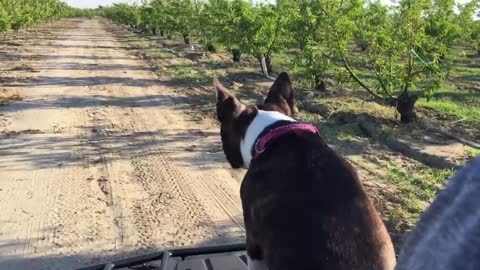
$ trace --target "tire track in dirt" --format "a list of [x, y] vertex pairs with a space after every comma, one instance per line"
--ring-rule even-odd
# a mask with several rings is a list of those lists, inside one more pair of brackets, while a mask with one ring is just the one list
[[[186, 176], [174, 164], [166, 155], [162, 150], [161, 145], [155, 136], [144, 136], [143, 140], [149, 145], [148, 149], [157, 154], [147, 158], [153, 160], [150, 162], [146, 162], [144, 157], [134, 157], [134, 163], [135, 172], [138, 174], [137, 179], [144, 187], [145, 191], [150, 191], [150, 195], [154, 199], [150, 202], [154, 212], [147, 213], [143, 213], [144, 208], [138, 206], [139, 212], [136, 214], [142, 219], [148, 219], [143, 222], [149, 224], [153, 223], [157, 225], [166, 223], [157, 216], [163, 216], [177, 231], [172, 234], [173, 238], [166, 241], [173, 246], [182, 246], [194, 243], [186, 243], [183, 241], [194, 239], [192, 233], [201, 229], [210, 231], [209, 233], [215, 235], [215, 231], [207, 228], [214, 228], [203, 206], [193, 192]], [[143, 121], [141, 117], [136, 113], [136, 109], [132, 109], [130, 118], [128, 123], [134, 133], [145, 134], [153, 128]], [[182, 219], [178, 219], [178, 210], [189, 217], [187, 224], [181, 223]], [[160, 209], [165, 205], [156, 202], [169, 202], [170, 213], [165, 213], [165, 209]], [[182, 240], [179, 236], [179, 233], [185, 234], [186, 238]], [[176, 203], [173, 199], [180, 200], [180, 204]], [[173, 208], [177, 208], [177, 211], [173, 212]]]
[[[209, 207], [213, 211], [222, 212], [228, 215], [230, 221], [225, 224], [217, 224], [217, 226], [236, 226], [239, 232], [244, 233], [243, 217], [238, 194], [238, 190], [227, 190], [220, 185], [223, 181], [216, 175], [209, 172], [210, 168], [207, 166], [208, 160], [204, 160], [203, 164], [195, 165], [200, 173], [189, 172], [188, 176], [184, 176], [176, 179], [187, 179], [194, 180], [196, 194], [202, 194], [201, 198], [205, 206]], [[153, 112], [149, 114], [142, 113], [142, 108], [133, 108], [131, 116], [134, 121], [130, 122], [133, 129], [140, 132], [144, 132], [148, 130], [153, 130], [161, 126], [176, 126], [180, 120], [172, 115], [161, 114], [158, 112]], [[155, 147], [159, 154], [164, 159], [168, 161], [166, 164], [176, 164], [169, 155], [169, 151], [165, 148], [170, 144], [160, 137], [169, 138], [169, 134], [150, 135], [150, 142], [160, 141], [162, 144], [156, 144]], [[145, 119], [145, 115], [163, 120], [156, 123]], [[221, 231], [233, 234], [236, 232], [227, 227]], [[175, 107], [174, 101], [166, 101], [170, 106]], [[180, 168], [175, 171], [180, 172]], [[121, 92], [125, 93], [124, 88]], [[185, 183], [184, 186], [189, 185]]]
[[[99, 118], [100, 111], [91, 108], [87, 110], [87, 114], [90, 119], [90, 125], [95, 126], [95, 128], [90, 129], [90, 135], [88, 142], [91, 146], [94, 154], [97, 158], [89, 164], [93, 163], [96, 168], [97, 181], [98, 187], [104, 196], [105, 201], [105, 205], [110, 212], [111, 219], [115, 232], [115, 250], [123, 244], [124, 237], [120, 219], [122, 215], [121, 210], [114, 201], [113, 189], [110, 179], [114, 179], [119, 178], [115, 175], [115, 171], [110, 169], [110, 164], [109, 160], [113, 159], [109, 153], [102, 151], [102, 137], [109, 137], [108, 131], [102, 128], [104, 119]], [[93, 107], [101, 107], [103, 106], [99, 103]], [[88, 91], [92, 91], [90, 87]]]

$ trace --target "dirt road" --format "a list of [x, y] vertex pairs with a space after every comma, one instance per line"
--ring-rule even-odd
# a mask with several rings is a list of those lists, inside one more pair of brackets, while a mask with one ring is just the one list
[[26, 38], [21, 46], [26, 49], [11, 59], [0, 64], [1, 75], [0, 88], [16, 89], [24, 99], [0, 107], [0, 269], [67, 269], [106, 260], [114, 256], [126, 256], [168, 246], [202, 245], [239, 240], [244, 233], [239, 196], [239, 186], [243, 172], [233, 171], [225, 163], [216, 126], [196, 121], [184, 112], [188, 109], [167, 81], [159, 81], [143, 62], [129, 53], [126, 45], [119, 43], [100, 20], [57, 22], [55, 27], [48, 27], [35, 38]]

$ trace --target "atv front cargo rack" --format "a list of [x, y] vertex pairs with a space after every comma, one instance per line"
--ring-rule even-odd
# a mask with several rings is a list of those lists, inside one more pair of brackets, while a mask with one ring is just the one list
[[184, 248], [168, 250], [122, 259], [116, 261], [94, 265], [82, 268], [76, 270], [125, 270], [129, 269], [142, 270], [235, 270], [247, 270], [246, 244], [241, 244], [237, 244], [218, 246], [213, 246], [194, 248]]

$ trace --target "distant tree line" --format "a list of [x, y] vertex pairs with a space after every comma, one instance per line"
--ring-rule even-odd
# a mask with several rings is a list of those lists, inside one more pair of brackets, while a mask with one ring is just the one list
[[0, 0], [0, 32], [5, 33], [12, 30], [17, 32], [21, 29], [30, 27], [38, 23], [67, 17], [82, 17], [80, 16], [92, 17], [96, 13], [92, 10], [87, 10], [77, 9], [70, 7], [65, 3], [59, 0]]

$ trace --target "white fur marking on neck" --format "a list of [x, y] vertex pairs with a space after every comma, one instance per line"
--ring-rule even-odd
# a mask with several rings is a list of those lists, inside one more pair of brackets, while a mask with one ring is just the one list
[[297, 122], [294, 119], [281, 113], [274, 111], [267, 111], [259, 110], [256, 116], [248, 127], [245, 136], [240, 144], [240, 148], [245, 167], [248, 168], [252, 157], [251, 151], [254, 144], [261, 132], [267, 127], [279, 121], [286, 121]]

